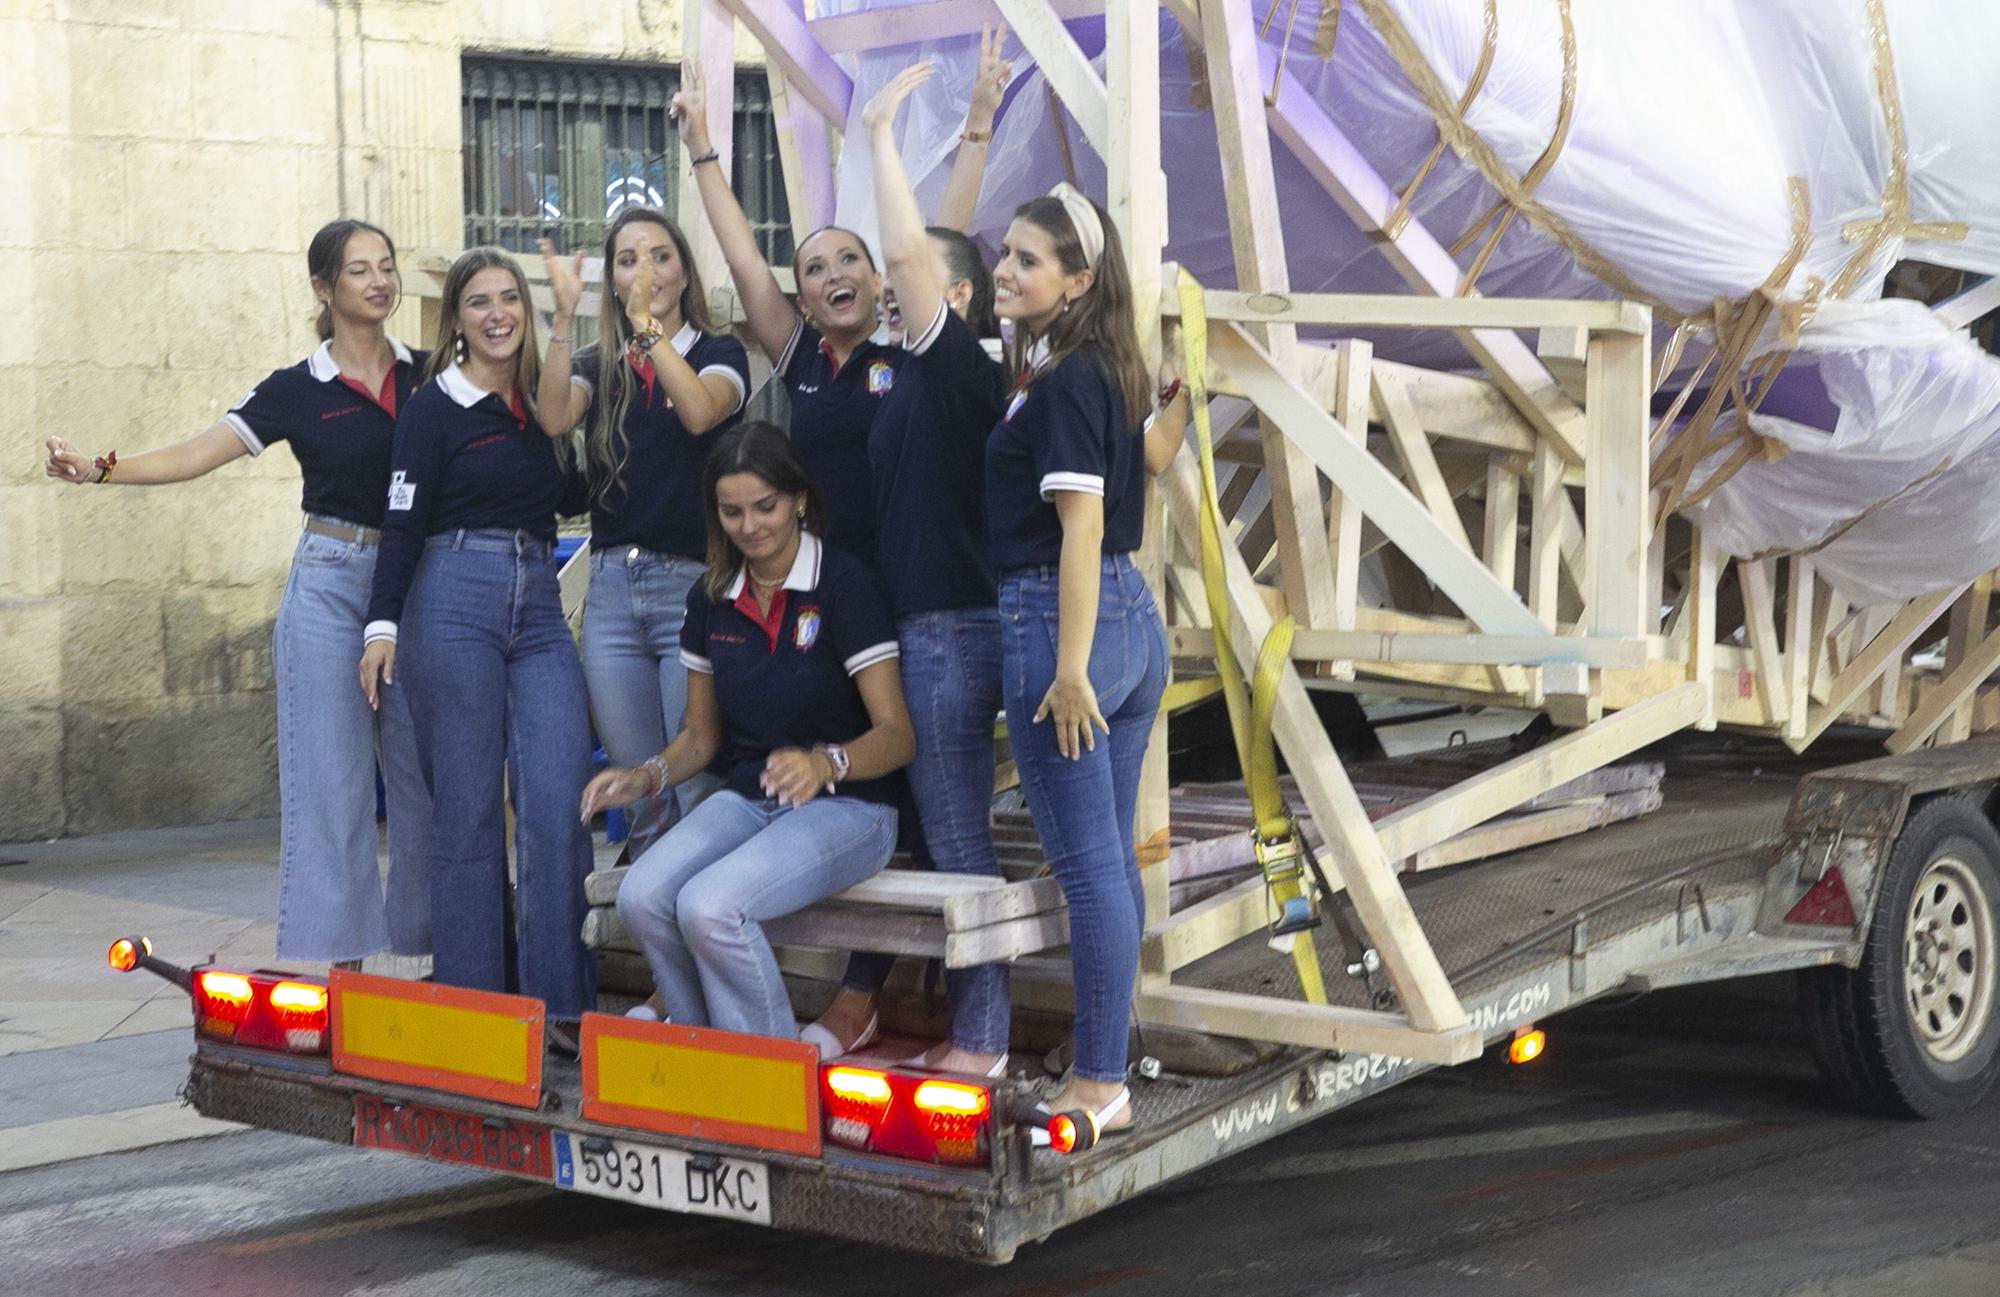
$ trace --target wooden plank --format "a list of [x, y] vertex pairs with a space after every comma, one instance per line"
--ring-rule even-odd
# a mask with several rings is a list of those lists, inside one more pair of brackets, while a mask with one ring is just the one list
[[[1427, 328], [1451, 329], [1521, 329], [1553, 327], [1650, 336], [1650, 308], [1638, 303], [1597, 299], [1514, 298], [1289, 292], [1282, 289], [1243, 289], [1239, 291], [1213, 290], [1204, 296], [1204, 311], [1210, 320], [1352, 329]], [[1177, 295], [1167, 291], [1161, 295], [1161, 314], [1178, 319], [1181, 309]], [[1260, 99], [1268, 81], [1253, 81]], [[1217, 89], [1217, 113], [1221, 114], [1221, 95]], [[1211, 55], [1211, 82], [1215, 75]]]
[[954, 932], [968, 931], [986, 925], [1053, 911], [1064, 907], [1064, 899], [1059, 883], [1052, 877], [1040, 877], [1021, 882], [970, 889], [947, 896], [942, 903], [942, 913], [948, 930]]
[[774, 127], [795, 247], [803, 243], [809, 234], [833, 222], [835, 203], [835, 183], [829, 137], [830, 124], [801, 96], [791, 92], [782, 70], [773, 63], [766, 68]]
[[1701, 716], [1702, 693], [1693, 683], [1686, 683], [1666, 690], [1641, 703], [1554, 740], [1381, 821], [1376, 828], [1385, 856], [1403, 860], [1524, 802], [1550, 788], [1637, 751], [1648, 744], [1690, 726]]
[[1413, 1030], [1399, 1015], [1179, 985], [1143, 989], [1134, 996], [1137, 1015], [1142, 1023], [1314, 1049], [1389, 1055], [1442, 1065], [1470, 1061], [1481, 1053], [1484, 1045], [1476, 1025], [1469, 1022], [1443, 1031]]
[[1988, 635], [1964, 655], [1963, 661], [1927, 695], [1906, 722], [1884, 742], [1890, 752], [1900, 754], [1922, 746], [1958, 711], [2000, 666], [2000, 630]]
[[[948, 934], [944, 939], [943, 962], [950, 970], [985, 964], [1010, 962], [1020, 956], [1067, 945], [1069, 938], [1067, 910], [1046, 912]], [[1164, 881], [1164, 870], [1155, 871]]]
[[[1651, 660], [1651, 646], [1648, 640], [1612, 640], [1586, 636], [1548, 634], [1531, 637], [1491, 636], [1474, 633], [1438, 633], [1359, 630], [1347, 632], [1301, 630], [1295, 632], [1291, 654], [1294, 661], [1327, 662], [1347, 660], [1370, 663], [1404, 662], [1504, 666], [1536, 666], [1554, 663], [1573, 663], [1599, 668], [1640, 669]], [[1198, 627], [1175, 626], [1169, 630], [1170, 653], [1175, 656], [1207, 657], [1213, 654], [1213, 635]]]
[[1687, 635], [1685, 654], [1688, 679], [1702, 689], [1703, 709], [1696, 728], [1710, 732], [1716, 727], [1715, 688], [1716, 595], [1722, 557], [1715, 545], [1706, 541], [1700, 530], [1695, 529], [1690, 557], [1687, 613], [1682, 623]]
[[1562, 522], [1567, 504], [1561, 460], [1552, 444], [1538, 444], [1533, 461], [1531, 481], [1529, 570], [1527, 580], [1527, 605], [1542, 628], [1553, 630], [1559, 623], [1559, 573], [1562, 556]]
[[1141, 946], [1141, 970], [1144, 975], [1164, 977], [1269, 926], [1271, 910], [1263, 878], [1259, 875], [1188, 907], [1147, 930]]
[[[1364, 512], [1359, 502], [1337, 486], [1332, 487], [1327, 506], [1327, 530], [1329, 562], [1332, 574], [1332, 611], [1329, 630], [1350, 632], [1356, 628]], [[1336, 353], [1337, 383], [1335, 407], [1338, 424], [1350, 436], [1365, 436], [1372, 407], [1372, 343], [1351, 339], [1340, 342]], [[1353, 679], [1355, 665], [1349, 660], [1337, 659], [1327, 663], [1327, 673], [1336, 678]]]
[[1481, 555], [1497, 581], [1511, 589], [1515, 587], [1519, 540], [1519, 514], [1521, 475], [1509, 468], [1499, 457], [1492, 457], [1488, 462], [1483, 523]]
[[[807, 27], [822, 49], [830, 54], [859, 53], [957, 37], [978, 35], [984, 27], [997, 26], [1006, 19], [999, 5], [990, 0], [917, 0], [913, 3], [886, 6], [835, 17], [814, 19]], [[1104, 0], [1049, 0], [1049, 7], [1058, 18], [1067, 21], [1095, 16], [1105, 12]]]
[[720, 0], [761, 44], [767, 59], [781, 68], [789, 83], [824, 120], [846, 125], [854, 91], [852, 80], [834, 59], [820, 46], [803, 17], [788, 4], [769, 0]]
[[1421, 499], [1441, 528], [1469, 554], [1474, 551], [1456, 506], [1453, 492], [1446, 486], [1433, 452], [1411, 404], [1394, 379], [1378, 372], [1372, 375], [1375, 405], [1389, 434], [1393, 452], [1402, 467], [1406, 484]]
[[1788, 674], [1783, 736], [1788, 740], [1804, 738], [1807, 717], [1810, 681], [1815, 653], [1812, 646], [1811, 629], [1815, 622], [1815, 580], [1814, 565], [1809, 557], [1799, 555], [1789, 558], [1786, 625]]
[[1745, 628], [1754, 663], [1752, 678], [1755, 698], [1767, 721], [1774, 724], [1783, 721], [1788, 698], [1782, 676], [1775, 617], [1775, 598], [1772, 575], [1774, 559], [1736, 559], [1736, 569], [1744, 600]]
[[[700, 67], [706, 89], [709, 135], [725, 177], [733, 174], [734, 36], [734, 16], [719, 0], [682, 0], [682, 61]], [[728, 269], [703, 208], [697, 185], [690, 181], [679, 186], [678, 225], [688, 239], [693, 258], [705, 284], [721, 287], [729, 282]]]
[[1934, 308], [1934, 314], [1952, 328], [1964, 328], [2000, 308], [2000, 275], [1987, 278]]
[[1647, 608], [1646, 556], [1653, 530], [1650, 502], [1649, 404], [1651, 393], [1650, 308], [1636, 307], [1647, 321], [1648, 329], [1638, 334], [1599, 333], [1588, 341], [1588, 420], [1590, 435], [1586, 472], [1585, 507], [1591, 588], [1586, 593], [1591, 625], [1600, 635], [1646, 635], [1656, 628], [1657, 608]]
[[1807, 717], [1804, 735], [1786, 740], [1794, 752], [1802, 750], [1840, 718], [1881, 672], [1900, 661], [1905, 651], [1970, 583], [1964, 583], [1942, 592], [1912, 600], [1845, 665], [1830, 684], [1826, 703], [1813, 707]]
[[[1380, 845], [1296, 671], [1287, 666], [1278, 680], [1272, 731], [1297, 779], [1305, 801], [1327, 841], [1325, 855], [1328, 875], [1342, 880], [1413, 1025], [1425, 1031], [1449, 1031], [1466, 1022], [1466, 1014], [1380, 849]], [[1261, 644], [1273, 622], [1239, 557], [1225, 547], [1224, 555], [1230, 610], [1229, 634], [1238, 647]], [[1200, 489], [1196, 467], [1183, 455], [1162, 479], [1169, 499], [1169, 514], [1185, 547], [1199, 546]], [[1311, 410], [1328, 424], [1333, 421], [1314, 405]]]
[[1404, 872], [1420, 872], [1474, 861], [1578, 835], [1606, 825], [1636, 818], [1661, 807], [1664, 797], [1657, 788], [1597, 797], [1575, 804], [1504, 817], [1463, 832], [1438, 845], [1421, 850], [1404, 863]]
[[1106, 85], [1046, 0], [995, 0], [1013, 33], [1021, 42], [1099, 157], [1111, 162], [1122, 142], [1112, 138], [1109, 99]]
[[[1954, 670], [1966, 660], [1973, 646], [1984, 637], [1990, 624], [1994, 574], [1986, 573], [1977, 578], [1972, 587], [1953, 608], [1950, 643], [1946, 665], [1947, 672]], [[1940, 732], [1940, 742], [1961, 742], [1970, 736], [1973, 718], [1973, 696], [1969, 694], [1953, 713]]]
[[1585, 402], [1587, 391], [1587, 358], [1588, 328], [1565, 324], [1557, 326], [1540, 326], [1537, 338], [1536, 354], [1569, 397], [1580, 405]]
[[1279, 372], [1268, 356], [1236, 325], [1224, 325], [1210, 335], [1212, 359], [1231, 373], [1263, 411], [1276, 417], [1291, 440], [1300, 444], [1337, 487], [1360, 502], [1366, 514], [1481, 628], [1493, 634], [1535, 635], [1543, 630], [1512, 590], [1500, 585], [1461, 540], [1452, 538], [1402, 484], [1299, 386]]

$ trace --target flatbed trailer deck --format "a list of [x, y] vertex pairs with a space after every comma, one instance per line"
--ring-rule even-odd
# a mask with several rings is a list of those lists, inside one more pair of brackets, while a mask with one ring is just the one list
[[[1692, 734], [1665, 745], [1666, 805], [1649, 816], [1463, 869], [1411, 877], [1408, 895], [1484, 1042], [1493, 1046], [1570, 1008], [1604, 996], [1782, 970], [1853, 964], [1860, 956], [1868, 923], [1773, 930], [1771, 905], [1800, 891], [1798, 852], [1837, 835], [1825, 858], [1848, 861], [1856, 911], [1865, 917], [1866, 852], [1884, 860], [1914, 797], [1982, 798], [2000, 775], [2000, 745], [1983, 742], [1845, 767], [1837, 744], [1800, 758], [1768, 746]], [[550, 1057], [534, 1109], [338, 1073], [325, 1059], [284, 1058], [198, 1039], [187, 1094], [203, 1115], [342, 1143], [367, 1142], [465, 1162], [465, 1136], [418, 1130], [402, 1139], [360, 1129], [385, 1114], [464, 1114], [495, 1139], [515, 1128], [556, 1133], [555, 1161], [592, 1140], [663, 1155], [685, 1185], [665, 1206], [997, 1264], [1028, 1242], [1417, 1076], [1434, 1065], [1386, 1055], [1267, 1045], [1245, 1050], [1223, 1075], [1200, 1075], [1172, 1061], [1154, 1078], [1133, 1080], [1137, 1130], [1068, 1156], [1031, 1145], [1031, 1125], [1017, 1117], [1032, 1091], [1018, 1079], [996, 1090], [990, 1166], [935, 1166], [838, 1147], [809, 1156], [651, 1133], [583, 1118], [578, 1065]], [[1197, 962], [1176, 981], [1195, 987], [1298, 997], [1292, 962], [1252, 937]], [[1330, 1002], [1379, 1005], [1383, 989], [1348, 971], [1352, 953], [1323, 937], [1318, 948]], [[1062, 992], [1052, 963], [1041, 959], [1016, 970], [1023, 1001], [1045, 1003]], [[559, 1183], [578, 1169], [536, 1163], [512, 1172]], [[1892, 812], [1856, 793], [1902, 788]], [[850, 1062], [879, 1064], [896, 1053], [894, 1041]], [[735, 1176], [735, 1188], [716, 1202], [713, 1183]]]

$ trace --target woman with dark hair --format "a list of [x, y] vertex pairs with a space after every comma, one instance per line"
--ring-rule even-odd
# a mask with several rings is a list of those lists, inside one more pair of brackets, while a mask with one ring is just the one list
[[[992, 319], [993, 284], [970, 241], [956, 231], [925, 228], [895, 144], [893, 125], [900, 104], [932, 71], [927, 62], [900, 73], [867, 104], [862, 119], [870, 134], [883, 249], [890, 285], [909, 326], [897, 389], [883, 402], [869, 437], [878, 541], [876, 568], [895, 615], [907, 698], [917, 741], [909, 779], [927, 853], [939, 872], [999, 876], [990, 825], [995, 719], [1001, 707], [1001, 638], [994, 577], [987, 550], [983, 471], [985, 442], [1006, 401], [1004, 376], [981, 342], [998, 328]], [[1007, 965], [987, 964], [946, 973], [954, 1023], [951, 1037], [917, 1061], [941, 1070], [998, 1076], [1006, 1067], [1010, 1013]], [[856, 954], [841, 992], [807, 1034], [828, 1058], [867, 1042], [876, 1030], [876, 995], [894, 962], [888, 955]], [[1005, 85], [1005, 64], [979, 78], [982, 85]], [[989, 60], [998, 43], [990, 31], [982, 48]]]
[[[556, 305], [536, 402], [544, 432], [559, 437], [583, 421], [591, 523], [590, 577], [580, 647], [594, 729], [611, 765], [630, 766], [661, 750], [680, 728], [687, 688], [678, 645], [688, 594], [702, 573], [705, 539], [701, 498], [701, 465], [714, 434], [736, 421], [749, 389], [749, 369], [743, 345], [711, 323], [701, 279], [682, 231], [657, 210], [635, 206], [620, 213], [606, 232], [597, 342], [570, 356], [582, 255], [566, 266], [546, 239], [540, 245]], [[700, 776], [678, 792], [666, 791], [634, 808], [628, 852], [635, 858], [716, 783]]]
[[[389, 480], [391, 444], [397, 412], [410, 397], [425, 360], [385, 332], [401, 292], [394, 247], [386, 232], [363, 221], [343, 218], [320, 228], [309, 245], [307, 259], [321, 346], [303, 362], [271, 373], [212, 427], [176, 444], [119, 458], [115, 451], [93, 460], [59, 437], [48, 438], [46, 474], [74, 484], [155, 485], [191, 480], [282, 441], [289, 442], [302, 474], [304, 525], [273, 627], [281, 823], [276, 955], [281, 959], [327, 961], [350, 967], [385, 948], [402, 957], [430, 952], [429, 863], [430, 803], [419, 767], [407, 699], [402, 689], [386, 689], [373, 713], [352, 688]], [[387, 791], [390, 861], [386, 894], [378, 866], [375, 786], [378, 761]]]
[[[514, 258], [498, 248], [474, 248], [453, 262], [443, 285], [438, 337], [423, 386], [411, 396], [397, 423], [380, 561], [375, 574], [360, 665], [361, 688], [372, 705], [401, 666], [434, 799], [432, 886], [435, 911], [451, 915], [435, 932], [434, 976], [441, 983], [539, 996], [553, 1019], [573, 1019], [593, 1005], [593, 968], [581, 941], [583, 880], [592, 865], [588, 837], [572, 813], [588, 775], [590, 749], [582, 672], [562, 610], [553, 555], [556, 517], [569, 474], [567, 447], [543, 434], [533, 405], [539, 366], [529, 286]], [[503, 762], [516, 816], [517, 933], [508, 927]]]
[[995, 273], [998, 314], [1015, 324], [1010, 368], [1024, 376], [986, 446], [987, 503], [1003, 635], [1003, 688], [1013, 754], [1045, 855], [1068, 904], [1075, 991], [1075, 1062], [1049, 1109], [1085, 1111], [1101, 1133], [1129, 1129], [1132, 1119], [1125, 1081], [1129, 1008], [1145, 909], [1132, 838], [1139, 774], [1164, 684], [1167, 652], [1161, 617], [1131, 557], [1143, 537], [1145, 472], [1164, 468], [1179, 444], [1179, 420], [1156, 420], [1141, 433], [1154, 401], [1135, 330], [1132, 295], [1117, 231], [1101, 209], [1067, 184], [1021, 206], [1010, 224]]
[[609, 769], [593, 779], [581, 798], [582, 819], [681, 783], [724, 756], [726, 785], [694, 809], [635, 862], [620, 888], [617, 909], [651, 966], [666, 1015], [673, 1022], [790, 1038], [799, 1034], [781, 974], [760, 925], [858, 883], [886, 865], [896, 840], [897, 771], [909, 761], [914, 744], [898, 671], [894, 628], [871, 573], [858, 560], [818, 540], [826, 512], [791, 443], [771, 424], [749, 422], [720, 436], [704, 471], [708, 558], [704, 581], [691, 595], [682, 638], [689, 698], [682, 730], [666, 748], [636, 769]]

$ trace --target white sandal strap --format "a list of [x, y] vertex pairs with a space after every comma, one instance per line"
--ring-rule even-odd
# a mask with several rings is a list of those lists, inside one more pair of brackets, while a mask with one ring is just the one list
[[1118, 1116], [1130, 1105], [1131, 1095], [1129, 1088], [1121, 1088], [1118, 1094], [1102, 1108], [1089, 1114], [1095, 1138], [1101, 1138], [1105, 1132], [1110, 1121]]

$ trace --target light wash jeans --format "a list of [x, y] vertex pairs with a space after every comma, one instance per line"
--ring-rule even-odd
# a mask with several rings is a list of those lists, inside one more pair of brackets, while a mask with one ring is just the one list
[[841, 796], [820, 797], [800, 807], [782, 808], [768, 799], [752, 801], [726, 788], [707, 799], [633, 864], [618, 893], [618, 912], [646, 956], [671, 1021], [791, 1039], [798, 1034], [791, 1003], [762, 922], [793, 912], [868, 878], [886, 865], [895, 844], [897, 817], [893, 807]]
[[[590, 554], [591, 573], [582, 626], [581, 653], [593, 728], [611, 766], [634, 768], [663, 750], [681, 727], [686, 701], [686, 672], [678, 656], [689, 591], [700, 584], [705, 567], [697, 560], [627, 546]], [[629, 807], [629, 858], [636, 859], [673, 824], [721, 784], [719, 779], [705, 771], [680, 785]]]
[[999, 593], [1004, 653], [1003, 682], [1012, 751], [1045, 857], [1061, 887], [1068, 910], [1075, 999], [1075, 1074], [1094, 1081], [1120, 1081], [1126, 1075], [1130, 1002], [1144, 920], [1143, 891], [1132, 842], [1139, 775], [1164, 686], [1167, 661], [1164, 628], [1150, 593], [1126, 554], [1102, 560], [1098, 614], [1087, 670], [1110, 731], [1074, 761], [1058, 752], [1052, 724], [1031, 720], [1054, 678], [1059, 615], [1058, 573], [1054, 566], [1002, 580]]
[[[417, 567], [401, 624], [396, 670], [405, 680], [434, 799], [433, 844], [434, 976], [440, 983], [538, 996], [554, 1017], [574, 1017], [594, 1006], [594, 963], [582, 943], [583, 882], [592, 865], [589, 839], [577, 813], [589, 769], [590, 746], [582, 672], [561, 606], [551, 546], [524, 532], [459, 530], [430, 537]], [[503, 761], [515, 813], [516, 923], [507, 924], [508, 877], [503, 807]]]
[[[420, 768], [406, 687], [384, 687], [379, 711], [371, 711], [358, 686], [357, 668], [377, 551], [374, 547], [305, 532], [299, 541], [275, 622], [272, 646], [277, 698], [281, 831], [276, 955], [285, 960], [338, 961], [361, 958], [387, 948], [402, 956], [429, 954], [431, 943], [429, 873], [431, 803]], [[388, 799], [390, 860], [386, 896], [378, 866], [375, 785], [378, 759]]]
[[[938, 872], [996, 876], [1000, 874], [991, 829], [995, 721], [1001, 706], [1001, 636], [998, 610], [987, 608], [908, 614], [897, 621], [903, 684], [917, 747], [907, 773], [929, 856]], [[946, 971], [946, 983], [952, 1011], [952, 1044], [969, 1053], [998, 1054], [1008, 1049], [1010, 1018], [1009, 967], [993, 963]], [[844, 984], [859, 991], [877, 992], [888, 977], [896, 956], [864, 951], [851, 957]]]

